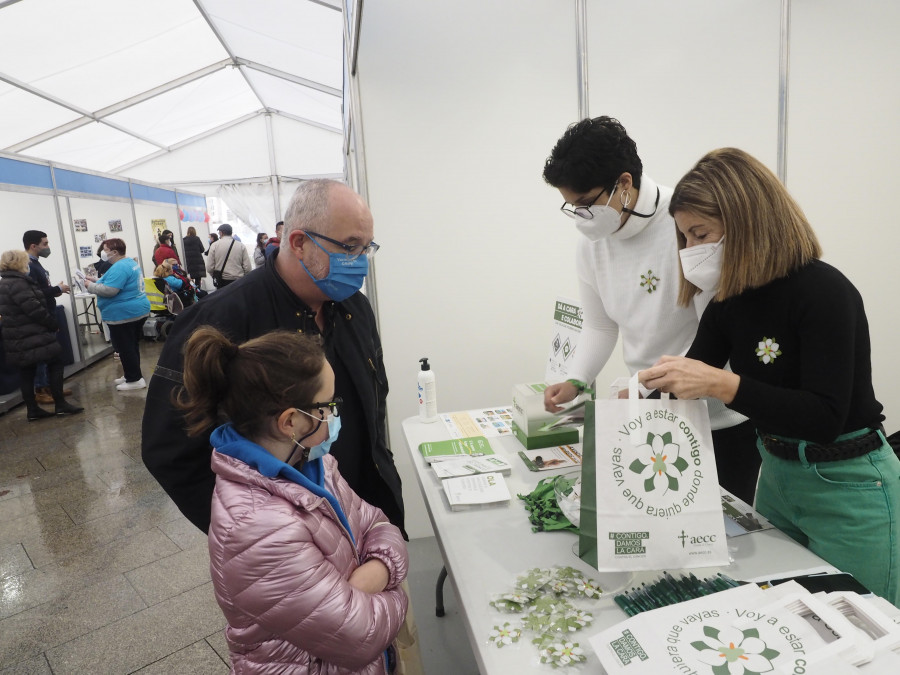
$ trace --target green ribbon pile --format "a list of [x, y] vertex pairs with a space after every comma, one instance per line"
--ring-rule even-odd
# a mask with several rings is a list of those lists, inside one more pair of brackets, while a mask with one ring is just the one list
[[556, 490], [566, 494], [578, 478], [566, 478], [562, 475], [541, 479], [535, 489], [527, 495], [517, 494], [518, 498], [525, 502], [525, 506], [528, 511], [533, 532], [561, 530], [569, 530], [577, 533], [580, 530], [565, 517], [558, 505], [556, 497]]

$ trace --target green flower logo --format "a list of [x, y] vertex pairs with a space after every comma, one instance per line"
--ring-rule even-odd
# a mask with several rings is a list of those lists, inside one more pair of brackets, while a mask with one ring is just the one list
[[763, 340], [758, 343], [756, 354], [761, 362], [765, 364], [771, 363], [776, 357], [781, 355], [780, 346], [775, 340], [774, 338], [768, 338], [764, 337]]
[[[677, 491], [679, 486], [678, 479], [688, 467], [688, 462], [679, 455], [680, 446], [672, 442], [672, 434], [668, 432], [657, 436], [651, 432], [647, 437], [647, 443], [637, 446], [636, 451], [639, 455], [649, 458], [649, 463], [645, 464], [640, 459], [636, 459], [630, 464], [629, 469], [639, 475], [643, 475], [649, 468], [650, 474], [644, 481], [644, 488], [646, 492], [651, 492], [658, 488]], [[679, 472], [676, 476], [674, 471]]]
[[703, 663], [710, 666], [713, 675], [754, 675], [772, 671], [774, 667], [771, 661], [780, 655], [779, 651], [769, 648], [759, 636], [757, 629], [753, 628], [742, 630], [730, 627], [720, 631], [716, 627], [703, 625], [703, 633], [710, 639], [709, 643], [702, 641], [691, 642], [692, 647], [699, 651], [698, 659]]
[[642, 274], [640, 286], [649, 293], [654, 292], [657, 288], [660, 279], [653, 274], [652, 270], [648, 270], [647, 274]]

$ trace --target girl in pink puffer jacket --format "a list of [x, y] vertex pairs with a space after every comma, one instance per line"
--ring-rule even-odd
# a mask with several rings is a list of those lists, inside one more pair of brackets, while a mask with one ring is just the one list
[[339, 474], [336, 460], [327, 453], [340, 428], [339, 399], [334, 397], [334, 374], [318, 344], [305, 336], [284, 331], [267, 334], [237, 346], [208, 325], [195, 331], [185, 347], [184, 388], [179, 399], [190, 433], [198, 434], [212, 426], [221, 411], [230, 421], [212, 432], [212, 469], [217, 474], [209, 536], [210, 567], [216, 598], [228, 622], [226, 633], [234, 673], [387, 673], [394, 668], [393, 642], [405, 619], [408, 599], [399, 586], [407, 574], [408, 554], [401, 533], [379, 509], [363, 501]]

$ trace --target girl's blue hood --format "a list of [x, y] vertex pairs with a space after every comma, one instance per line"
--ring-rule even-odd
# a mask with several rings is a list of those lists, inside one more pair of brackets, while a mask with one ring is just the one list
[[337, 499], [324, 486], [325, 471], [321, 458], [306, 462], [300, 470], [278, 459], [261, 446], [247, 439], [237, 432], [230, 422], [214, 429], [209, 440], [216, 451], [239, 460], [258, 471], [262, 475], [270, 478], [281, 477], [302, 486], [314, 494], [328, 500], [343, 525], [351, 537], [355, 539], [346, 517]]

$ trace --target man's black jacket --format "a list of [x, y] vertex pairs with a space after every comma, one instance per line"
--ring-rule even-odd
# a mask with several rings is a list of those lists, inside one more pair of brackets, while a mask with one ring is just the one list
[[57, 286], [50, 286], [49, 275], [38, 259], [34, 259], [29, 256], [29, 275], [37, 284], [40, 290], [44, 295], [51, 314], [56, 305], [56, 298], [62, 294], [62, 290]]
[[[187, 437], [182, 413], [173, 405], [173, 393], [180, 388], [184, 344], [195, 329], [203, 325], [213, 325], [238, 344], [280, 328], [318, 335], [314, 312], [289, 289], [277, 273], [273, 258], [271, 263], [255, 270], [242, 279], [208, 296], [180, 313], [168, 337], [149, 386], [142, 426], [142, 461], [188, 519], [204, 532], [209, 530], [211, 497], [216, 479], [210, 467], [211, 450], [208, 432], [198, 437]], [[367, 480], [382, 481], [385, 488], [374, 491], [386, 495], [375, 505], [382, 509], [393, 524], [404, 530], [401, 481], [386, 441], [386, 399], [388, 388], [381, 345], [374, 314], [366, 297], [359, 292], [339, 303], [325, 303], [326, 326], [323, 337], [326, 354], [332, 364], [339, 357], [350, 375], [366, 420], [369, 449], [377, 473], [365, 476]], [[339, 436], [333, 447], [338, 449], [343, 437]]]

